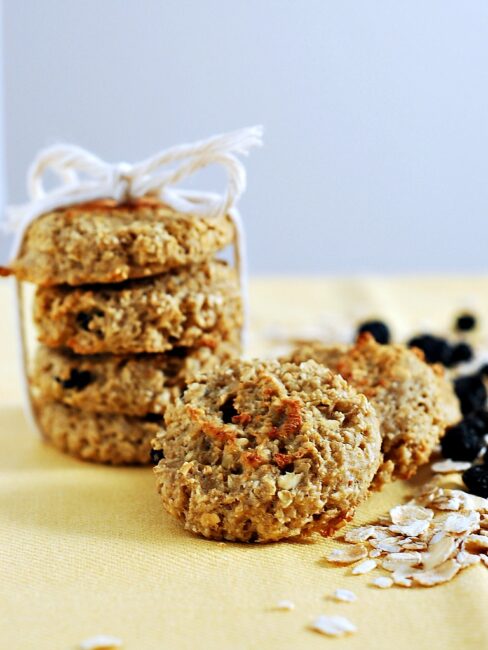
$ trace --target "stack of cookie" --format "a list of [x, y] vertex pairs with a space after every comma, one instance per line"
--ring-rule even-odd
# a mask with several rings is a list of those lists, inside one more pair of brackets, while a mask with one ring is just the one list
[[147, 463], [150, 459], [151, 439], [162, 430], [164, 410], [200, 371], [208, 371], [227, 358], [239, 355], [242, 308], [239, 283], [235, 269], [216, 258], [216, 253], [232, 242], [234, 233], [230, 217], [208, 218], [179, 214], [153, 200], [145, 199], [126, 205], [106, 201], [69, 207], [45, 214], [33, 222], [26, 233], [21, 251], [10, 270], [19, 279], [38, 284], [34, 300], [34, 317], [40, 342], [31, 376], [32, 393], [36, 417], [46, 439], [61, 450], [87, 460], [116, 464]]

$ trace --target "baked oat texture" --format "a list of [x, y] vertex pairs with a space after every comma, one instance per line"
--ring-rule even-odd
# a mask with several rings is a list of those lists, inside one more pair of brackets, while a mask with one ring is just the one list
[[218, 371], [191, 384], [177, 404], [168, 408], [165, 415], [166, 432], [158, 434], [153, 443], [154, 448], [162, 450], [164, 457], [155, 468], [158, 489], [165, 509], [183, 522], [186, 529], [209, 538], [248, 542], [270, 542], [318, 531], [329, 534], [351, 517], [357, 504], [365, 497], [380, 462], [381, 439], [378, 422], [373, 407], [341, 378], [313, 361], [298, 365], [273, 361], [254, 361], [232, 360]]
[[86, 461], [116, 465], [148, 464], [150, 460], [151, 439], [162, 431], [162, 422], [116, 414], [99, 414], [87, 412], [56, 402], [38, 402], [35, 407], [37, 420], [46, 440], [59, 450]]
[[205, 346], [197, 348], [175, 348], [166, 353], [133, 355], [76, 355], [68, 350], [56, 349], [41, 346], [37, 349], [31, 383], [36, 399], [46, 402], [58, 401], [83, 410], [102, 413], [120, 413], [142, 416], [149, 413], [162, 414], [166, 408], [200, 372], [207, 372], [217, 367], [227, 359], [238, 356], [240, 350], [238, 345], [223, 341], [219, 343], [215, 349]]
[[77, 205], [45, 214], [34, 221], [27, 230], [20, 253], [9, 269], [19, 280], [25, 280], [41, 285], [103, 283], [111, 283], [158, 274], [185, 265], [197, 263], [210, 257], [230, 243], [233, 237], [233, 224], [228, 216], [212, 218], [179, 214], [157, 202], [146, 199], [121, 206], [109, 201]]
[[50, 347], [67, 347], [79, 354], [95, 354], [109, 352], [115, 354], [164, 352], [174, 347], [216, 346], [221, 339], [235, 340], [239, 335], [242, 322], [242, 309], [239, 284], [235, 269], [221, 261], [208, 261], [202, 264], [186, 267], [151, 278], [110, 285], [96, 285], [80, 288], [62, 286], [37, 288], [34, 304], [34, 319], [38, 328], [39, 341]]
[[380, 422], [383, 441], [382, 446], [384, 462], [376, 478], [377, 487], [393, 478], [408, 479], [415, 474], [419, 466], [427, 462], [434, 448], [448, 425], [460, 419], [459, 406], [450, 382], [446, 379], [442, 367], [427, 365], [420, 350], [410, 349], [400, 344], [390, 345], [378, 344], [368, 332], [359, 336], [357, 342], [350, 346], [344, 345], [330, 346], [317, 342], [301, 345], [293, 351], [288, 360], [298, 363], [309, 359], [313, 359], [339, 373], [342, 377], [370, 400], [376, 409]]

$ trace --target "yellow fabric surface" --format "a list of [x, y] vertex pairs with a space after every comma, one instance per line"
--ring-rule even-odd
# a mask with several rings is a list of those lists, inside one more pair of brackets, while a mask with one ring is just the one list
[[[307, 543], [295, 542], [261, 546], [216, 543], [193, 537], [161, 510], [150, 469], [118, 469], [86, 464], [64, 456], [41, 443], [27, 427], [20, 406], [18, 374], [15, 364], [14, 331], [7, 282], [0, 287], [0, 345], [1, 353], [0, 388], [0, 648], [7, 650], [53, 650], [74, 648], [84, 638], [103, 633], [121, 637], [127, 650], [202, 649], [214, 650], [323, 648], [333, 645], [346, 650], [375, 648], [461, 650], [488, 647], [488, 571], [479, 565], [464, 571], [449, 584], [429, 589], [379, 589], [369, 586], [372, 576], [351, 576], [349, 568], [331, 568], [322, 559], [335, 542], [319, 538]], [[335, 280], [262, 279], [251, 282], [252, 352], [266, 352], [267, 345], [263, 336], [269, 325], [295, 328], [321, 323], [333, 313], [349, 318], [376, 314], [385, 317], [401, 334], [425, 323], [446, 328], [458, 308], [472, 306], [488, 326], [488, 279], [403, 279]], [[355, 523], [365, 522], [399, 502], [430, 474], [428, 467], [410, 484], [399, 482], [374, 495], [357, 513]], [[321, 613], [346, 615], [359, 627], [356, 635], [341, 639], [328, 639], [307, 629], [311, 618]], [[326, 597], [338, 587], [351, 589], [359, 596], [356, 604], [334, 603]], [[277, 600], [290, 598], [297, 606], [293, 612], [272, 611]]]

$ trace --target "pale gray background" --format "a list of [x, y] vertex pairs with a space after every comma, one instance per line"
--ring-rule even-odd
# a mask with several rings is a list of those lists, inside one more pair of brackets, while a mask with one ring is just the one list
[[[140, 158], [169, 145], [256, 123], [266, 125], [265, 146], [248, 159], [249, 187], [241, 205], [248, 232], [252, 273], [469, 272], [488, 268], [488, 3], [484, 0], [336, 1], [314, 0], [7, 0], [4, 6], [7, 174], [11, 201], [25, 200], [24, 181], [26, 167], [38, 148], [62, 139], [76, 142], [111, 160]], [[220, 184], [224, 177], [213, 171], [195, 180], [200, 187]]]

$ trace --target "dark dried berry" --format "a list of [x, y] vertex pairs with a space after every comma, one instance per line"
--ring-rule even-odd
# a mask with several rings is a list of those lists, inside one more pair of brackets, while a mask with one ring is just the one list
[[475, 459], [478, 455], [482, 447], [483, 442], [477, 433], [467, 428], [462, 421], [460, 424], [450, 427], [446, 430], [445, 434], [441, 441], [442, 454], [446, 458], [459, 461], [470, 461]]
[[451, 359], [449, 365], [453, 366], [458, 364], [464, 362], [470, 361], [473, 357], [473, 351], [471, 346], [466, 343], [459, 343], [452, 348]]
[[144, 421], [151, 423], [162, 424], [163, 422], [163, 417], [161, 414], [153, 413], [149, 413], [143, 416]]
[[479, 436], [483, 436], [488, 433], [488, 411], [474, 411], [466, 416], [463, 421], [464, 426], [475, 433]]
[[156, 465], [164, 458], [164, 454], [163, 450], [159, 449], [151, 449], [150, 454], [150, 459], [153, 464]]
[[390, 341], [390, 332], [388, 326], [384, 322], [375, 320], [373, 321], [368, 321], [361, 324], [358, 328], [358, 334], [369, 332], [373, 336], [377, 343], [384, 344], [388, 344]]
[[89, 331], [89, 326], [92, 319], [96, 316], [103, 316], [104, 312], [98, 309], [95, 309], [89, 312], [84, 312], [82, 311], [76, 314], [76, 322], [79, 327], [85, 331]]
[[222, 419], [225, 424], [229, 424], [233, 422], [233, 417], [238, 415], [238, 411], [235, 409], [234, 404], [235, 395], [229, 395], [226, 399], [224, 403], [220, 406], [220, 410], [222, 414]]
[[460, 402], [461, 410], [463, 414], [468, 414], [474, 411], [482, 410], [486, 407], [487, 393], [486, 388], [482, 379], [478, 373], [473, 375], [468, 375], [457, 378], [454, 382], [454, 386], [456, 394]]
[[451, 363], [452, 351], [451, 345], [443, 338], [428, 334], [424, 334], [413, 338], [408, 343], [409, 347], [416, 347], [423, 351], [426, 361], [430, 363], [440, 363], [448, 367]]
[[485, 465], [474, 465], [463, 473], [462, 477], [465, 484], [470, 492], [476, 495], [484, 498], [488, 498], [488, 467]]
[[479, 374], [483, 376], [488, 377], [488, 364], [484, 364], [479, 370]]
[[72, 368], [69, 376], [67, 379], [63, 380], [58, 377], [55, 377], [56, 381], [61, 384], [64, 389], [72, 389], [81, 390], [93, 382], [94, 378], [91, 372], [87, 371], [80, 371], [75, 368]]
[[455, 329], [459, 331], [470, 331], [476, 327], [476, 318], [471, 314], [466, 313], [458, 316], [455, 323]]

